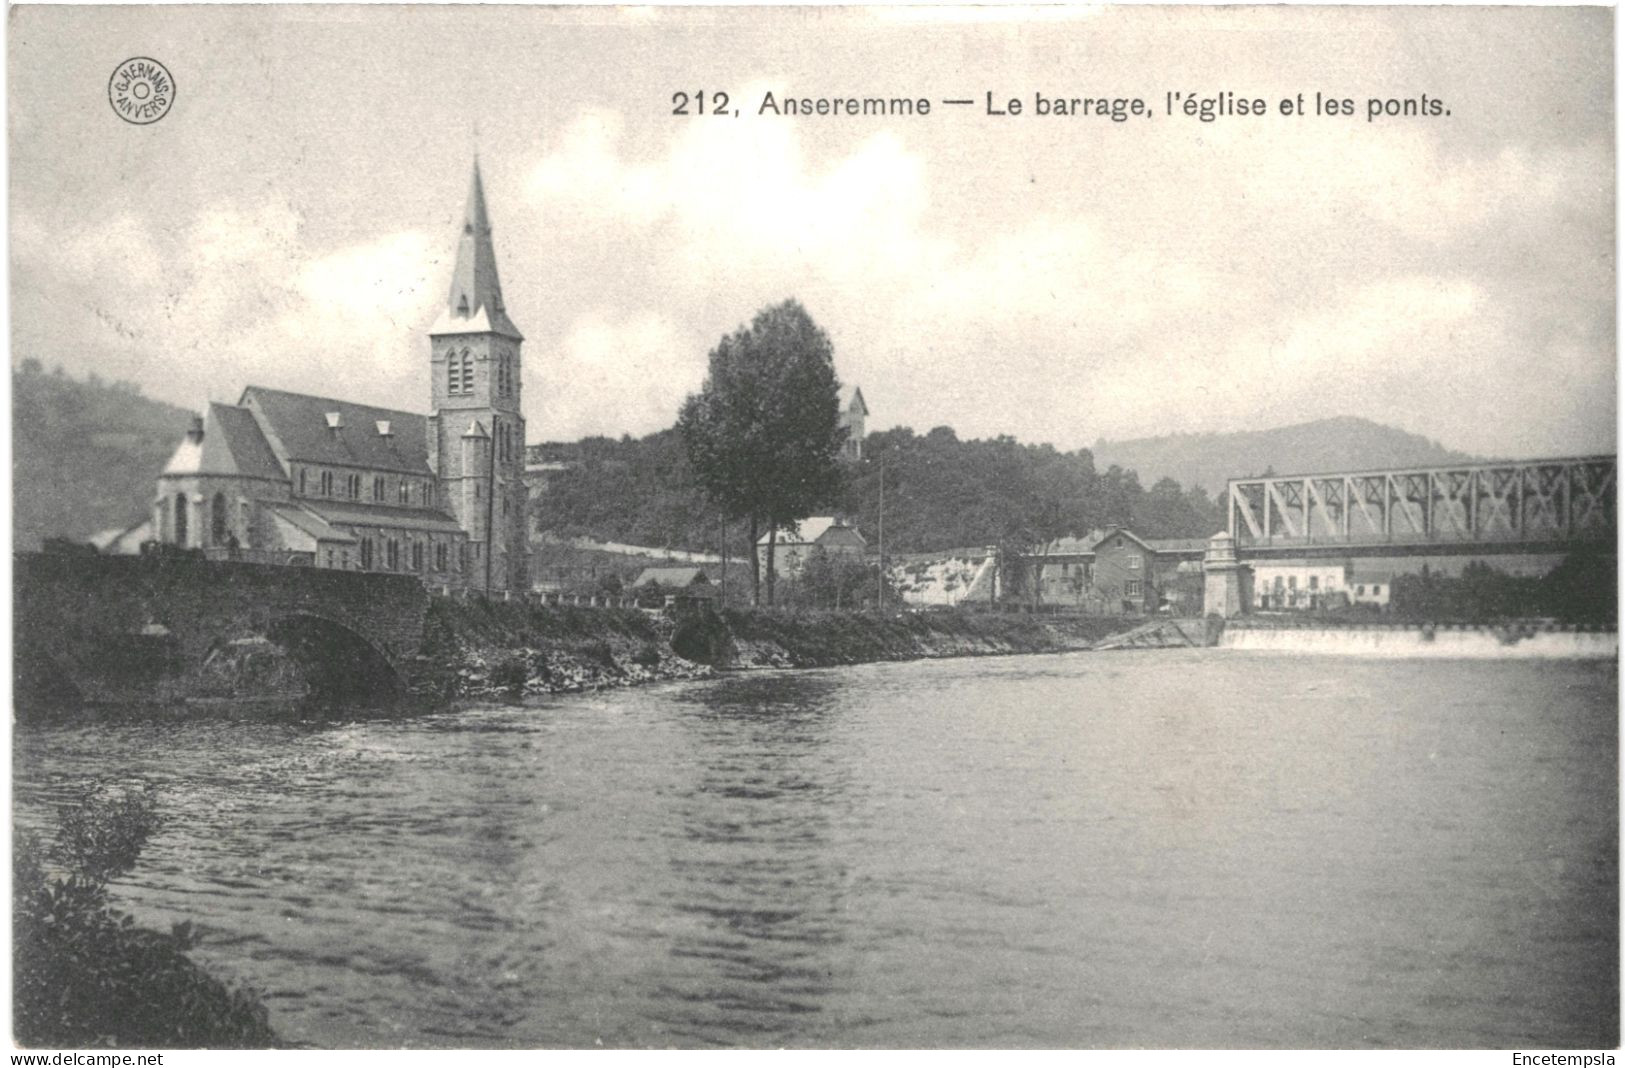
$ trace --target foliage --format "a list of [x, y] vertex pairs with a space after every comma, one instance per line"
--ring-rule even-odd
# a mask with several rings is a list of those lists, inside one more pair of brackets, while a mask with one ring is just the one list
[[42, 374], [36, 361], [27, 360], [12, 374], [13, 532], [16, 549], [34, 549], [47, 537], [58, 536], [81, 541], [102, 530], [127, 527], [147, 517], [158, 474], [181, 439], [192, 414], [183, 409], [144, 398], [136, 387], [124, 382], [105, 382], [94, 375], [82, 382], [60, 373]]
[[[14, 1030], [17, 1041], [26, 1046], [182, 1048], [245, 1048], [277, 1045], [265, 1008], [251, 991], [229, 987], [206, 973], [185, 955], [197, 942], [190, 923], [179, 923], [166, 933], [136, 927], [133, 917], [110, 906], [105, 883], [131, 870], [144, 844], [163, 824], [150, 786], [114, 791], [92, 784], [59, 812], [57, 839], [48, 850], [33, 834], [19, 837], [13, 857]], [[64, 875], [47, 872], [47, 862], [66, 870]]]
[[154, 786], [149, 783], [114, 794], [97, 782], [82, 786], [73, 803], [59, 807], [56, 853], [59, 860], [87, 878], [100, 884], [132, 871], [145, 842], [162, 827]]
[[487, 678], [490, 685], [517, 694], [522, 692], [530, 676], [530, 666], [528, 657], [521, 652], [511, 652], [496, 658], [489, 666]]
[[[846, 554], [831, 554], [821, 546], [815, 546], [800, 569], [783, 600], [799, 607], [844, 610], [873, 607], [877, 594], [877, 565]], [[900, 597], [888, 582], [885, 596], [888, 604], [900, 603]]]
[[[675, 427], [639, 439], [592, 437], [570, 446], [565, 469], [549, 473], [545, 490], [531, 498], [532, 517], [537, 530], [563, 538], [586, 536], [658, 548], [673, 547], [720, 553], [725, 535], [731, 537], [727, 547], [732, 557], [743, 560], [750, 549], [746, 533], [738, 523], [729, 528], [720, 509], [707, 499], [697, 482], [685, 448]], [[629, 572], [632, 578], [646, 562], [642, 561]]]
[[721, 614], [713, 611], [702, 611], [687, 614], [679, 622], [671, 638], [671, 648], [678, 656], [696, 663], [715, 665], [728, 659], [732, 654], [732, 636]]
[[1555, 569], [1543, 577], [1511, 576], [1477, 560], [1467, 565], [1459, 576], [1446, 576], [1424, 567], [1421, 573], [1396, 576], [1391, 584], [1390, 613], [1398, 618], [1425, 621], [1484, 622], [1518, 618], [1547, 617], [1570, 623], [1617, 623], [1617, 581], [1613, 554], [1583, 552], [1571, 554]]
[[[842, 473], [839, 459], [845, 435], [838, 418], [838, 388], [830, 340], [793, 298], [757, 313], [751, 324], [723, 338], [709, 355], [708, 375], [699, 393], [688, 396], [679, 414], [678, 428], [699, 486], [725, 515], [749, 522], [752, 545], [762, 528], [771, 533], [828, 505], [839, 492]], [[773, 553], [767, 553], [767, 600], [772, 603], [774, 580]], [[753, 585], [760, 590], [760, 579], [753, 568]]]
[[[869, 435], [862, 462], [853, 470], [840, 508], [867, 534], [877, 528], [881, 468], [886, 479], [886, 544], [888, 552], [936, 552], [999, 545], [1008, 559], [1056, 537], [1077, 536], [1111, 524], [1124, 525], [1146, 538], [1206, 537], [1219, 527], [1218, 510], [1201, 490], [1185, 493], [1173, 482], [1161, 482], [1147, 494], [1134, 472], [1114, 467], [1097, 473], [1090, 451], [1061, 452], [1048, 445], [1024, 445], [1007, 436], [983, 440], [960, 440], [950, 427], [938, 427], [923, 436], [902, 427]], [[1022, 575], [1013, 573], [1004, 577], [1011, 590], [1024, 588]]]

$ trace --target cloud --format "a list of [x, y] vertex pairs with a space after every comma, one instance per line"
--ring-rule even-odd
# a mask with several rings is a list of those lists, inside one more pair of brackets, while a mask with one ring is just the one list
[[412, 328], [427, 316], [430, 240], [423, 234], [406, 231], [363, 244], [322, 251], [304, 243], [300, 218], [283, 204], [269, 200], [252, 204], [214, 203], [177, 230], [162, 232], [129, 215], [72, 230], [53, 243], [38, 220], [20, 215], [14, 222], [13, 252], [25, 307], [47, 294], [56, 296], [54, 322], [43, 324], [41, 315], [23, 316], [18, 330], [27, 335], [47, 324], [78, 339], [77, 357], [103, 372], [147, 382], [170, 380], [191, 385], [186, 403], [235, 398], [245, 384], [259, 383], [333, 392], [421, 407], [421, 368], [408, 363]]
[[[1097, 438], [1264, 426], [1343, 413], [1390, 420], [1463, 449], [1492, 452], [1506, 435], [1483, 417], [1549, 412], [1550, 426], [1524, 442], [1536, 453], [1612, 444], [1613, 302], [1611, 146], [1595, 141], [1466, 149], [1420, 124], [1377, 131], [1358, 120], [1324, 127], [1216, 125], [1168, 131], [1124, 149], [1129, 133], [1113, 131], [1082, 177], [1044, 132], [1006, 195], [989, 196], [913, 127], [831, 127], [747, 114], [692, 120], [653, 137], [609, 108], [582, 109], [534, 158], [519, 162], [521, 197], [487, 179], [508, 306], [526, 335], [527, 407], [532, 440], [652, 431], [670, 425], [717, 339], [766, 304], [798, 296], [835, 341], [840, 378], [864, 385], [875, 426], [951, 424], [968, 436], [1008, 433], [1074, 448]], [[20, 208], [12, 221], [19, 341], [36, 349], [68, 336], [116, 375], [188, 383], [201, 399], [233, 397], [246, 382], [341, 394], [421, 411], [426, 393], [423, 332], [443, 295], [451, 237], [393, 225], [364, 240], [322, 244], [289, 202], [269, 198], [212, 202], [176, 226], [158, 227], [132, 214], [51, 229]], [[771, 86], [742, 84], [741, 105]], [[1566, 397], [1588, 398], [1565, 417]]]

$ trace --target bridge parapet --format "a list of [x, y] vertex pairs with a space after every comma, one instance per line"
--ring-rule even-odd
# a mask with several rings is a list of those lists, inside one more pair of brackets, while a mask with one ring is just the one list
[[1600, 456], [1287, 476], [1268, 476], [1229, 480], [1227, 497], [1228, 529], [1239, 548], [1388, 547], [1399, 550], [1446, 545], [1485, 551], [1519, 552], [1535, 545], [1548, 547], [1584, 543], [1614, 543], [1617, 527], [1616, 456]]

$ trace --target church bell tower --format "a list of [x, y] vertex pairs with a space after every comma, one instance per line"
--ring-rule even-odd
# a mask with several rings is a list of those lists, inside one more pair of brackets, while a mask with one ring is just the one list
[[527, 547], [526, 491], [523, 483], [525, 427], [522, 411], [522, 335], [507, 314], [503, 299], [479, 166], [476, 158], [458, 240], [456, 262], [445, 307], [430, 331], [431, 401], [428, 429], [430, 463], [438, 475], [445, 504], [469, 536], [463, 575], [468, 588], [490, 592], [523, 591], [527, 586], [525, 562]]

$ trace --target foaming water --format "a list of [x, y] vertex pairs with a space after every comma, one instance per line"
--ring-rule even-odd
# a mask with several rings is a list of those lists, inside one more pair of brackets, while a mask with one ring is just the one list
[[60, 792], [87, 776], [158, 781], [172, 820], [116, 895], [147, 924], [199, 921], [209, 966], [265, 991], [275, 1027], [292, 1040], [323, 1046], [1491, 1046], [1613, 1046], [1618, 1030], [1616, 671], [1612, 664], [1377, 661], [1186, 651], [963, 660], [740, 676], [513, 708], [478, 708], [411, 719], [319, 724], [185, 723], [18, 729], [14, 749], [18, 822], [36, 826]]

